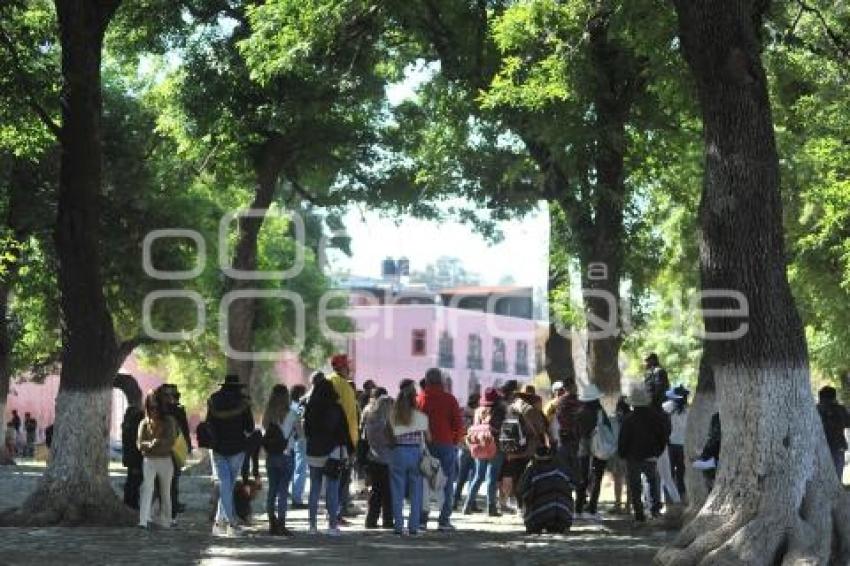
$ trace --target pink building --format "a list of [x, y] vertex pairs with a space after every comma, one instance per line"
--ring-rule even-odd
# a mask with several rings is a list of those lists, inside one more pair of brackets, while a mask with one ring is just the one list
[[536, 373], [535, 352], [538, 323], [531, 319], [530, 295], [528, 309], [523, 306], [525, 294], [517, 295], [515, 288], [468, 288], [445, 291], [436, 296], [422, 291], [397, 295], [391, 300], [374, 300], [374, 294], [354, 294], [347, 314], [355, 323], [357, 334], [348, 339], [348, 349], [353, 361], [357, 384], [361, 385], [367, 379], [371, 379], [394, 395], [402, 378], [411, 378], [418, 382], [430, 367], [440, 367], [451, 380], [453, 393], [463, 405], [469, 393], [513, 379], [523, 382], [530, 381]]

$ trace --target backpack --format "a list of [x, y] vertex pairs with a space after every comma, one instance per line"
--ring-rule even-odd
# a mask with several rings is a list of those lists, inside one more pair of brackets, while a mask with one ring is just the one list
[[582, 404], [577, 399], [571, 398], [565, 396], [557, 403], [555, 417], [558, 423], [559, 437], [563, 439], [578, 440], [580, 436], [578, 422], [578, 416], [582, 409]]
[[618, 432], [615, 426], [610, 419], [609, 420], [602, 409], [597, 412], [597, 424], [591, 436], [590, 446], [592, 455], [599, 460], [608, 460], [617, 453], [618, 445]]
[[516, 454], [522, 452], [526, 447], [528, 443], [527, 434], [523, 420], [515, 411], [509, 409], [508, 413], [500, 428], [499, 437], [499, 446], [504, 453], [509, 454]]
[[216, 444], [216, 435], [212, 424], [207, 421], [200, 422], [196, 429], [196, 435], [199, 448], [200, 447], [215, 450]]
[[267, 454], [281, 454], [288, 448], [288, 439], [284, 437], [280, 426], [276, 424], [270, 424], [262, 438], [262, 445]]
[[498, 447], [489, 423], [481, 423], [483, 424], [472, 425], [468, 430], [466, 441], [470, 451], [470, 455], [477, 460], [490, 460], [495, 457], [498, 451]]

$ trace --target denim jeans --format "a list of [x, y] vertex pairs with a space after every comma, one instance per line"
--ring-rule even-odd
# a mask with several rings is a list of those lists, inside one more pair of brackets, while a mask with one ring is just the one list
[[292, 488], [291, 493], [293, 503], [302, 504], [304, 491], [308, 474], [306, 447], [306, 439], [301, 439], [295, 444], [294, 459], [294, 470], [292, 478]]
[[403, 529], [403, 514], [405, 494], [410, 494], [411, 502], [410, 512], [408, 520], [408, 530], [412, 533], [416, 533], [419, 529], [423, 495], [422, 484], [422, 477], [419, 466], [422, 450], [421, 445], [397, 445], [392, 452], [392, 459], [390, 464], [391, 484], [390, 490], [395, 532], [400, 533]]
[[488, 510], [498, 510], [498, 499], [497, 494], [501, 469], [504, 461], [504, 454], [498, 451], [492, 460], [475, 460], [476, 467], [475, 472], [466, 501], [464, 505], [464, 511], [471, 509], [480, 488], [486, 479], [487, 484], [486, 488], [487, 504]]
[[274, 454], [267, 455], [266, 462], [268, 481], [266, 512], [274, 515], [276, 507], [277, 513], [277, 518], [281, 521], [285, 520], [287, 509], [289, 486], [292, 476], [294, 465], [294, 456], [291, 454]]
[[440, 512], [438, 523], [440, 526], [449, 524], [453, 505], [453, 486], [456, 478], [457, 468], [457, 450], [455, 446], [444, 444], [432, 444], [429, 448], [432, 455], [440, 461], [442, 470], [446, 477], [446, 484], [444, 490], [444, 497], [443, 506]]
[[464, 485], [468, 482], [471, 486], [476, 470], [476, 460], [471, 455], [470, 450], [462, 449], [458, 449], [459, 472], [454, 493], [454, 503], [460, 503]]
[[309, 504], [308, 518], [310, 527], [317, 527], [318, 506], [323, 484], [326, 485], [326, 508], [328, 513], [329, 527], [336, 528], [338, 523], [339, 511], [339, 479], [333, 479], [324, 475], [322, 467], [318, 467], [310, 466], [310, 481]]
[[213, 459], [212, 463], [215, 470], [215, 474], [219, 481], [219, 499], [216, 516], [216, 523], [227, 522], [232, 525], [235, 525], [237, 521], [234, 505], [233, 494], [235, 482], [241, 471], [242, 464], [245, 454], [242, 452], [228, 456], [213, 452]]

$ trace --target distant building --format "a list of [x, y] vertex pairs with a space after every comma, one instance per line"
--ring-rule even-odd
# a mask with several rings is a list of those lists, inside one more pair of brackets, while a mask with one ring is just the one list
[[539, 357], [538, 322], [533, 319], [532, 289], [519, 287], [462, 287], [433, 292], [423, 288], [381, 284], [372, 286], [350, 286], [350, 306], [346, 314], [354, 323], [358, 332], [348, 339], [347, 348], [353, 363], [357, 384], [370, 379], [389, 390], [394, 396], [401, 380], [407, 378], [419, 381], [429, 367], [440, 367], [451, 381], [452, 391], [463, 403], [469, 393], [513, 379], [523, 382], [530, 381], [536, 373]]

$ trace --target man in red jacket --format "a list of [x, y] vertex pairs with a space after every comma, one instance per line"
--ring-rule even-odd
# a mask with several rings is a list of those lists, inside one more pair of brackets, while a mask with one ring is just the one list
[[426, 371], [424, 388], [417, 398], [417, 408], [428, 416], [431, 441], [429, 448], [432, 455], [440, 461], [442, 470], [447, 479], [444, 491], [444, 499], [438, 522], [438, 530], [443, 531], [455, 530], [450, 521], [453, 499], [453, 486], [456, 478], [457, 446], [463, 441], [465, 434], [462, 412], [456, 398], [444, 390], [442, 372], [435, 367]]

